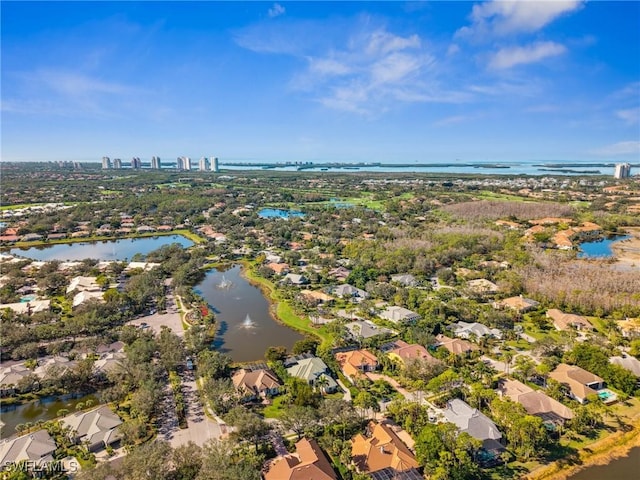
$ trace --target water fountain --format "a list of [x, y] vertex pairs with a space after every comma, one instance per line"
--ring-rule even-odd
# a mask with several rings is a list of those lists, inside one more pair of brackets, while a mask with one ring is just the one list
[[241, 325], [241, 328], [248, 329], [254, 328], [255, 326], [255, 324], [248, 314], [247, 314], [244, 320]]
[[232, 286], [232, 282], [226, 279], [223, 273], [220, 283], [218, 284], [218, 288], [221, 289], [228, 289]]

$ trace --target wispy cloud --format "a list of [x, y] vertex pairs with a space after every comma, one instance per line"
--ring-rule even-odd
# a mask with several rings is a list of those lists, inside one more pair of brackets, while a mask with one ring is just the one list
[[619, 110], [615, 112], [616, 117], [622, 120], [629, 125], [633, 125], [639, 123], [640, 119], [640, 107], [635, 107], [637, 108], [632, 108]]
[[580, 9], [584, 5], [584, 0], [541, 0], [529, 1], [519, 0], [517, 1], [492, 1], [474, 5], [470, 15], [471, 25], [463, 27], [456, 32], [456, 37], [480, 40], [498, 36], [504, 36], [512, 34], [536, 32], [561, 16]]
[[434, 122], [432, 126], [439, 127], [443, 127], [451, 125], [455, 125], [469, 121], [476, 117], [469, 115], [455, 115], [453, 116], [446, 117]]
[[544, 42], [539, 42], [525, 46], [509, 47], [503, 48], [491, 56], [489, 63], [489, 68], [498, 70], [510, 68], [519, 65], [536, 63], [546, 58], [557, 56], [565, 53], [568, 50], [563, 45], [549, 41]]
[[268, 14], [270, 18], [274, 18], [279, 16], [285, 14], [286, 10], [283, 6], [278, 3], [274, 3], [274, 5], [268, 10]]
[[603, 147], [592, 151], [593, 154], [603, 156], [618, 156], [627, 155], [640, 154], [640, 141], [623, 141], [612, 144]]

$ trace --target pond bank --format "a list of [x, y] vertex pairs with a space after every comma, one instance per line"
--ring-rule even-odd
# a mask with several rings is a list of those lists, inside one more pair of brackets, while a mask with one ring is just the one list
[[624, 229], [625, 233], [631, 236], [630, 238], [613, 243], [611, 247], [614, 253], [616, 261], [616, 265], [620, 270], [640, 269], [640, 227], [629, 227]]

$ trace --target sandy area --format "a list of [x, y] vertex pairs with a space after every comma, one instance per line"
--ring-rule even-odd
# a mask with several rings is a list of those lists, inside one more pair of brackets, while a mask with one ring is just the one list
[[640, 269], [640, 227], [629, 227], [624, 229], [624, 233], [631, 235], [631, 238], [613, 243], [611, 247], [616, 257], [616, 265], [618, 269], [623, 270]]

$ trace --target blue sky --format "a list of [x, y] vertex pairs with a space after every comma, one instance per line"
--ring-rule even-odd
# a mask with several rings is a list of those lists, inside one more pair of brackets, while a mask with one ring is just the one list
[[126, 159], [156, 155], [168, 160], [183, 155], [195, 157], [216, 155], [223, 161], [369, 161], [392, 162], [564, 160], [640, 161], [640, 2], [567, 1], [467, 2], [67, 2], [1, 2], [2, 159], [6, 161], [41, 160], [98, 161], [104, 155]]

